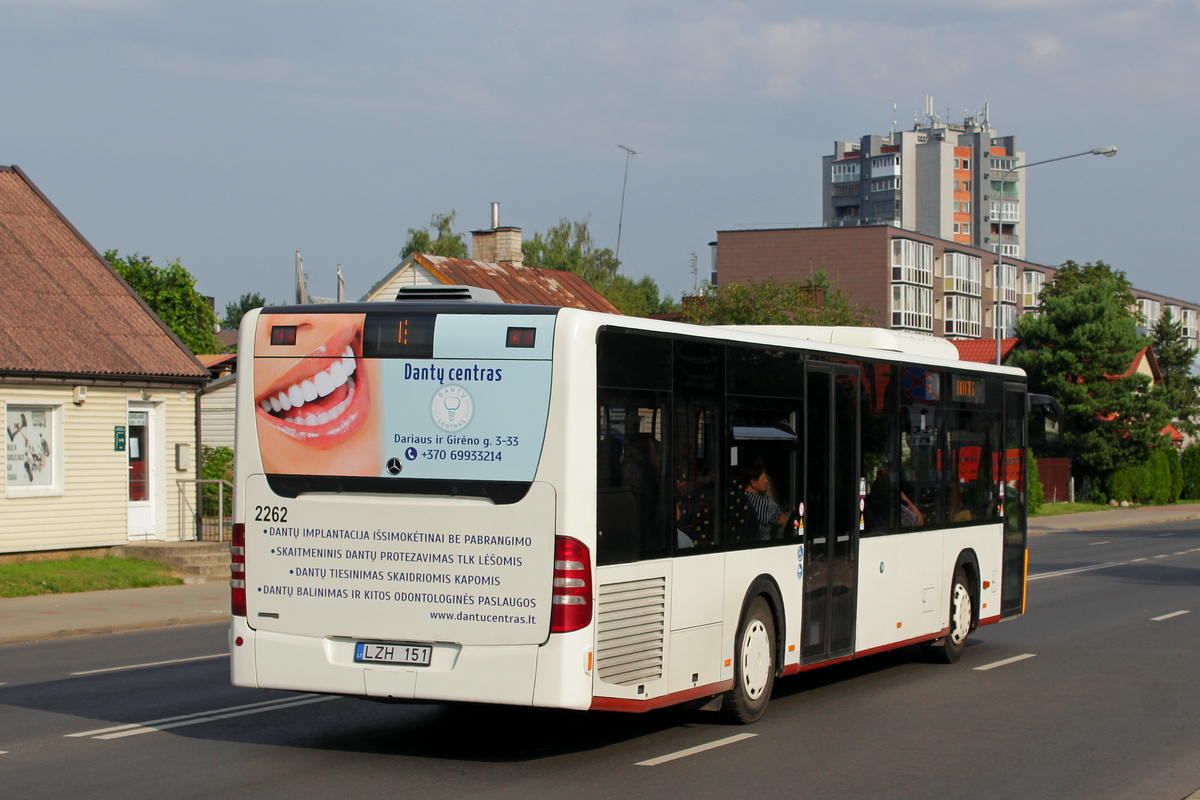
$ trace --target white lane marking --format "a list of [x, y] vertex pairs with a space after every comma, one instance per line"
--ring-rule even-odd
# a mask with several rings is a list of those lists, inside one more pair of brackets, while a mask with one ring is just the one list
[[1023, 654], [989, 664], [974, 668], [977, 671], [987, 671], [996, 668], [1019, 662], [1036, 656], [1036, 654]]
[[245, 714], [273, 710], [278, 707], [289, 707], [300, 702], [316, 702], [337, 699], [337, 696], [326, 696], [309, 694], [241, 705], [148, 721], [141, 723], [133, 723], [63, 735], [66, 738], [82, 738], [86, 737], [113, 738], [110, 734], [128, 731], [143, 733], [163, 727], [177, 727], [173, 723], [190, 724], [194, 721], [206, 721]]
[[1110, 541], [1102, 541], [1098, 542], [1095, 542], [1089, 543], [1089, 546], [1093, 546], [1110, 544], [1112, 542]]
[[1188, 614], [1190, 612], [1187, 610], [1180, 610], [1175, 612], [1169, 613], [1158, 617], [1152, 618], [1152, 621], [1161, 621], [1180, 616]]
[[1157, 559], [1165, 558], [1169, 557], [1169, 554], [1160, 554], [1162, 555], [1157, 555], [1152, 558]]
[[75, 672], [69, 674], [72, 676], [81, 676], [150, 667], [177, 664], [228, 657], [228, 653], [210, 655], [131, 665]]
[[1055, 577], [1114, 567], [1124, 565], [1119, 562], [1110, 562], [1101, 564], [1079, 567], [1051, 572], [1039, 573], [1028, 577], [1028, 581], [1039, 580], [1045, 578]]
[[120, 738], [215, 721], [236, 717], [324, 702], [339, 699], [337, 696], [320, 696], [313, 698], [299, 700], [266, 708], [250, 709], [220, 714], [212, 714], [188, 720], [152, 726], [148, 725], [94, 737], [98, 739], [105, 740]]
[[1189, 552], [1187, 551], [1182, 551], [1174, 554], [1174, 555], [1178, 556], [1181, 555], [1185, 555]]
[[1148, 558], [1144, 557], [1140, 558], [1132, 559], [1130, 563], [1134, 563], [1143, 562], [1149, 560]]
[[1167, 532], [1169, 533], [1158, 534], [1159, 538], [1176, 536], [1176, 532]]
[[713, 742], [679, 751], [652, 759], [637, 763], [636, 766], [656, 766], [674, 760], [690, 756], [757, 736], [757, 734], [744, 733], [732, 736]]

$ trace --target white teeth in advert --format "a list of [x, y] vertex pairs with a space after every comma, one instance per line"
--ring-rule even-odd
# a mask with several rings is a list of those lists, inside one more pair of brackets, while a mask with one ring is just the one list
[[[346, 383], [357, 368], [352, 348], [347, 346], [341, 359], [335, 362], [328, 368], [261, 401], [260, 405], [264, 412], [277, 414], [302, 407], [306, 403], [327, 396]], [[349, 398], [322, 414], [310, 414], [306, 417], [297, 416], [289, 420], [297, 424], [308, 425], [323, 424], [338, 416], [348, 404]], [[350, 397], [353, 397], [353, 385], [350, 389]]]

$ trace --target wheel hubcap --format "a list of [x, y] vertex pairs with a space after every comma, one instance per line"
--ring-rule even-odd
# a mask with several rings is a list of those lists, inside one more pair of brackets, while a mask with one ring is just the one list
[[951, 639], [952, 643], [956, 645], [961, 644], [967, 637], [969, 633], [972, 615], [971, 599], [966, 587], [960, 583], [956, 583], [954, 588]]
[[742, 645], [741, 660], [741, 675], [744, 690], [750, 699], [757, 700], [763, 693], [769, 680], [771, 665], [770, 643], [766, 628], [761, 620], [755, 619], [746, 629]]

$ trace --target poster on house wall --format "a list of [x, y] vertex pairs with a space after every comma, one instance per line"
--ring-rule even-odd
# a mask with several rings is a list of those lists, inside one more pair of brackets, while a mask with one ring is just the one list
[[10, 405], [6, 408], [5, 422], [6, 434], [6, 484], [8, 488], [38, 486], [50, 486], [52, 482], [52, 466], [50, 457], [52, 449], [50, 422], [51, 414], [50, 409], [29, 407], [18, 407]]

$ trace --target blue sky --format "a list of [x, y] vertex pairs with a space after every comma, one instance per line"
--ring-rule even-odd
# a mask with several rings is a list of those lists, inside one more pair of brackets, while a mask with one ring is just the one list
[[763, 2], [371, 2], [108, 0], [0, 0], [0, 164], [18, 164], [96, 247], [181, 261], [220, 308], [244, 292], [258, 291], [274, 303], [292, 300], [294, 251], [301, 251], [314, 295], [333, 295], [339, 262], [352, 299], [396, 265], [408, 228], [426, 226], [432, 214], [456, 209], [459, 232], [488, 227], [491, 201], [500, 202], [501, 224], [520, 226], [526, 238], [566, 219], [589, 217], [596, 244], [615, 248], [627, 145], [640, 153], [630, 162], [621, 241], [622, 271], [636, 279], [647, 273], [674, 298], [693, 289], [692, 252], [706, 274], [715, 231], [743, 226], [820, 224], [820, 160], [838, 141], [910, 126], [929, 94], [941, 117], [954, 121], [989, 104], [991, 124], [1037, 161], [1111, 144], [1121, 148], [1115, 159], [1081, 157], [1028, 170], [1026, 256], [1041, 264], [1103, 259], [1126, 272], [1137, 287], [1198, 302], [1200, 238], [1197, 158], [1190, 145], [1200, 121], [1200, 2], [1161, 0], [1133, 3], [1082, 0]]

